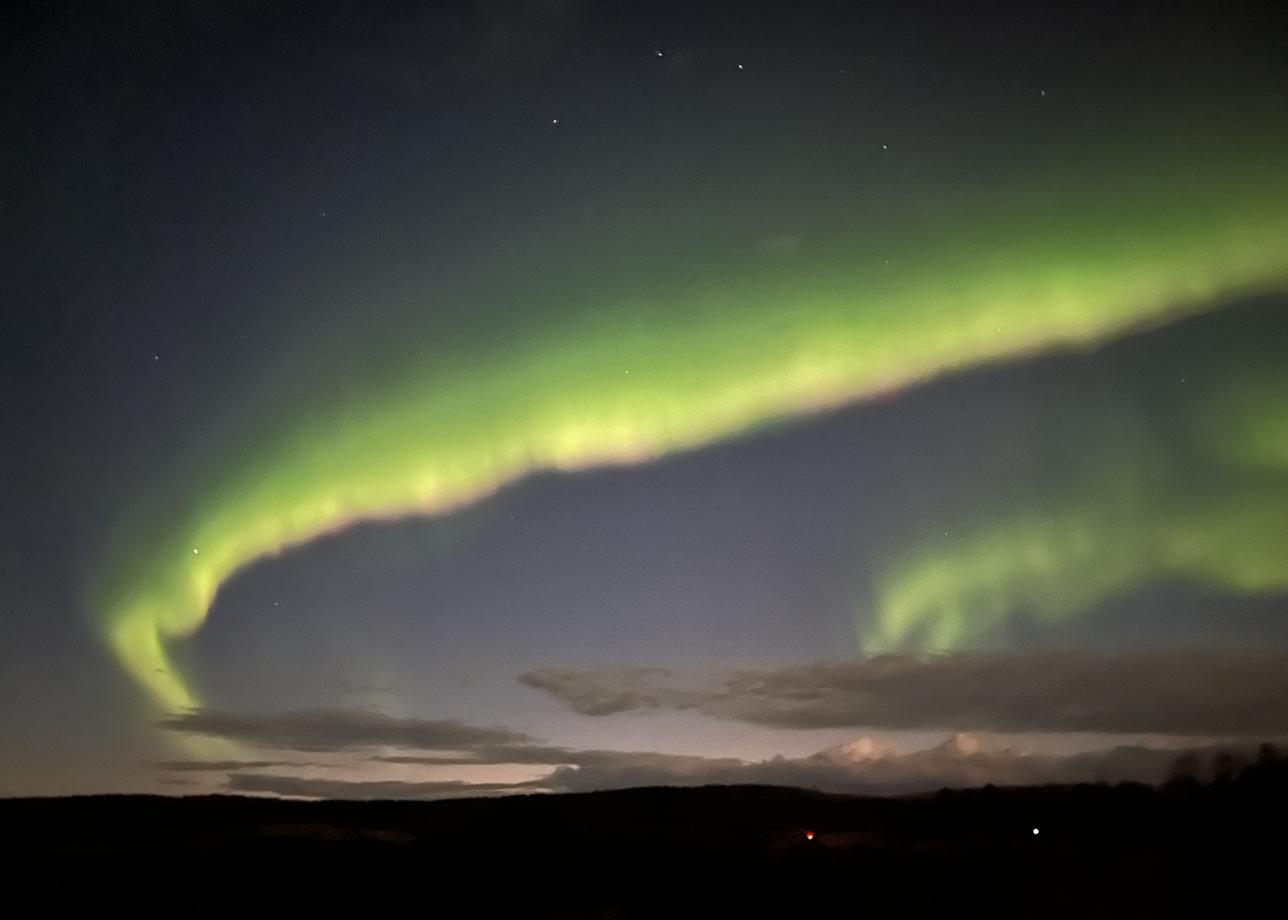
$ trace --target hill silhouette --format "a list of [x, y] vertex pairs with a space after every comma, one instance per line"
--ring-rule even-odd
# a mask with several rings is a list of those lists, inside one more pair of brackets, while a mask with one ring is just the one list
[[904, 798], [851, 797], [783, 787], [646, 788], [566, 795], [537, 795], [427, 802], [309, 802], [223, 796], [187, 797], [119, 796], [0, 800], [11, 916], [40, 916], [129, 908], [133, 916], [180, 912], [186, 917], [303, 911], [364, 916], [395, 907], [447, 917], [625, 917], [863, 915], [895, 909], [916, 915], [1149, 916], [1225, 913], [1235, 904], [1274, 891], [1285, 853], [1283, 821], [1288, 803], [1288, 765], [1270, 748], [1254, 763], [1232, 764], [1208, 784], [1180, 772], [1163, 787], [1091, 785], [958, 790]]

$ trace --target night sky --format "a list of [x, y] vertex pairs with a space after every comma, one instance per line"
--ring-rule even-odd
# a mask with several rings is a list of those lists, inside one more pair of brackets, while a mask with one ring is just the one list
[[217, 791], [341, 797], [427, 797], [700, 782], [779, 782], [876, 793], [981, 783], [1164, 778], [1180, 754], [1288, 738], [1288, 14], [1265, 2], [916, 3], [191, 2], [18, 4], [0, 15], [0, 257], [3, 261], [0, 582], [0, 795]]

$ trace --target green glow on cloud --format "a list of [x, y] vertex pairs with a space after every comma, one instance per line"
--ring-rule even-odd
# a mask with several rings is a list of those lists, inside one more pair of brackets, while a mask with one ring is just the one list
[[[199, 698], [172, 662], [167, 646], [199, 629], [220, 587], [240, 568], [363, 520], [449, 513], [535, 471], [637, 463], [712, 443], [768, 423], [887, 394], [944, 373], [1055, 348], [1078, 347], [1220, 304], [1232, 296], [1279, 289], [1288, 277], [1288, 159], [1261, 144], [1252, 153], [1188, 166], [1163, 155], [1147, 170], [1090, 172], [1083, 182], [1040, 177], [893, 227], [880, 246], [832, 244], [825, 265], [752, 265], [690, 284], [576, 297], [546, 325], [534, 320], [519, 334], [481, 340], [467, 352], [433, 352], [379, 381], [355, 381], [350, 396], [304, 406], [271, 438], [237, 451], [215, 481], [192, 483], [192, 499], [142, 533], [125, 535], [126, 550], [111, 562], [98, 607], [106, 640], [125, 668], [163, 710], [195, 706]], [[1131, 579], [1141, 567], [1210, 570], [1242, 588], [1281, 584], [1282, 534], [1242, 533], [1266, 495], [1242, 492], [1219, 499], [1199, 517], [1159, 515], [1147, 523], [1151, 560], [1102, 541], [1127, 511], [1063, 509], [1014, 521], [926, 560], [910, 560], [888, 587], [881, 639], [894, 643], [925, 622], [936, 644], [954, 644], [971, 633], [970, 617], [984, 618], [1018, 599], [1041, 601], [1058, 556], [1073, 554], [1098, 575], [1077, 589], [1090, 598]], [[976, 589], [988, 569], [988, 603], [944, 601]], [[1246, 544], [1268, 535], [1259, 554]], [[1221, 544], [1225, 529], [1238, 545]]]

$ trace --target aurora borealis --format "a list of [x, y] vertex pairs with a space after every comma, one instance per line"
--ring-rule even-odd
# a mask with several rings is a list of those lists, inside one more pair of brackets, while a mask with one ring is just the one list
[[[1017, 216], [973, 212], [972, 221], [1003, 221], [1003, 229], [955, 246], [965, 222], [956, 221], [941, 257], [923, 236], [920, 255], [895, 253], [917, 267], [913, 278], [870, 265], [852, 269], [813, 267], [809, 279], [769, 276], [734, 284], [699, 283], [695, 292], [636, 292], [641, 304], [617, 308], [606, 321], [574, 320], [548, 334], [531, 334], [511, 352], [472, 354], [467, 368], [452, 368], [453, 357], [430, 355], [386, 388], [354, 387], [365, 398], [308, 412], [303, 423], [287, 423], [280, 444], [253, 447], [248, 471], [227, 472], [227, 484], [204, 492], [190, 519], [163, 533], [162, 549], [143, 556], [141, 588], [128, 582], [119, 597], [104, 599], [105, 632], [121, 661], [167, 710], [189, 707], [197, 702], [169, 662], [164, 643], [198, 629], [221, 583], [249, 562], [366, 519], [449, 512], [531, 472], [642, 462], [745, 431], [771, 420], [831, 408], [978, 363], [1064, 345], [1087, 344], [1135, 325], [1157, 322], [1239, 294], [1260, 293], [1288, 277], [1288, 183], [1255, 162], [1236, 165], [1258, 181], [1241, 196], [1232, 181], [1189, 206], [1204, 218], [1201, 230], [1156, 226], [1149, 218], [1177, 206], [1173, 199], [1143, 200], [1137, 221], [1120, 211], [1111, 222], [1081, 217], [1093, 239], [1042, 236], [1042, 214], [1078, 206], [1074, 199], [1033, 202]], [[897, 595], [877, 611], [886, 629], [902, 630], [904, 599]], [[1034, 553], [1052, 538], [1011, 528]], [[1114, 188], [1110, 197], [1119, 202], [1142, 195], [1135, 189]], [[651, 319], [651, 297], [667, 305], [659, 322]], [[946, 585], [941, 591], [960, 595], [968, 586]], [[951, 648], [954, 637], [944, 633], [937, 645]]]
[[[398, 674], [392, 707], [409, 717], [509, 724], [516, 673], [543, 665], [663, 665], [733, 666], [741, 661], [1115, 645], [1102, 625], [1129, 604], [1146, 648], [1284, 642], [1239, 613], [1288, 598], [1288, 327], [1288, 95], [1276, 29], [1208, 8], [1153, 21], [1142, 7], [1022, 19], [957, 11], [928, 24], [899, 11], [712, 6], [686, 13], [559, 2], [362, 11], [342, 2], [316, 12], [131, 15], [31, 12], [13, 42], [34, 87], [9, 113], [24, 129], [14, 169], [32, 179], [14, 200], [35, 228], [10, 249], [25, 271], [15, 358], [32, 450], [14, 463], [13, 559], [29, 560], [3, 604], [23, 620], [14, 649], [64, 642], [48, 620], [73, 623], [94, 680], [111, 688], [125, 748], [236, 756], [245, 738], [175, 729], [189, 713], [327, 708], [352, 703], [308, 648], [316, 631], [347, 670]], [[570, 728], [569, 715], [545, 713], [493, 765], [547, 763], [522, 746]], [[774, 740], [739, 741], [737, 724], [709, 756], [761, 757]], [[75, 61], [87, 34], [114, 82], [104, 91]], [[506, 529], [528, 502], [545, 526], [536, 543]], [[51, 702], [6, 711], [36, 740]], [[1179, 593], [1206, 611], [1182, 630], [1164, 609]], [[443, 683], [460, 668], [492, 687], [472, 699]], [[64, 123], [43, 115], [88, 94], [86, 118]], [[286, 614], [279, 600], [298, 588], [317, 610]], [[586, 715], [569, 743], [601, 746]], [[33, 772], [40, 741], [29, 740], [15, 776]], [[695, 737], [681, 720], [653, 741]], [[729, 507], [713, 505], [729, 482], [743, 485]], [[46, 255], [56, 242], [70, 253], [65, 270]], [[610, 746], [644, 749], [623, 727]]]

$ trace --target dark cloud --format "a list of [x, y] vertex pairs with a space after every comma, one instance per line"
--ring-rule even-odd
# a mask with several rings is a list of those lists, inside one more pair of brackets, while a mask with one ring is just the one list
[[573, 767], [559, 767], [543, 781], [551, 791], [572, 792], [633, 786], [731, 784], [747, 783], [812, 787], [827, 791], [877, 795], [910, 793], [949, 787], [972, 787], [990, 783], [1001, 785], [1130, 781], [1156, 783], [1166, 778], [1173, 764], [1185, 753], [1201, 756], [1215, 749], [1181, 750], [1127, 746], [1070, 755], [1037, 754], [1007, 748], [993, 749], [975, 735], [957, 734], [931, 749], [902, 753], [869, 743], [867, 738], [801, 758], [778, 757], [755, 763], [653, 754], [645, 755], [625, 754], [603, 762]]
[[233, 792], [274, 794], [282, 796], [339, 799], [418, 799], [441, 798], [465, 795], [470, 796], [519, 791], [531, 786], [523, 783], [469, 783], [458, 781], [405, 782], [401, 781], [357, 781], [310, 777], [233, 773], [228, 776], [227, 788]]
[[520, 764], [598, 768], [619, 768], [626, 765], [654, 767], [662, 764], [668, 769], [677, 769], [682, 766], [721, 764], [735, 766], [744, 762], [734, 759], [717, 759], [650, 752], [633, 752], [595, 749], [583, 750], [535, 745], [513, 745], [507, 746], [483, 747], [460, 756], [441, 756], [397, 755], [372, 758], [374, 762], [394, 764], [431, 766], [464, 765]]
[[595, 752], [581, 752], [559, 747], [530, 744], [502, 744], [498, 745], [479, 745], [467, 751], [445, 754], [390, 755], [371, 758], [376, 762], [409, 765], [438, 766], [495, 764], [527, 764], [548, 765], [579, 763], [577, 758]]
[[199, 709], [161, 719], [159, 724], [167, 730], [215, 736], [266, 747], [307, 751], [335, 751], [384, 745], [436, 750], [465, 750], [482, 745], [521, 744], [530, 740], [526, 735], [503, 728], [471, 726], [456, 720], [399, 719], [375, 712], [356, 710], [310, 710], [265, 714], [245, 714]]
[[156, 764], [159, 769], [174, 772], [227, 772], [246, 769], [261, 769], [279, 767], [297, 767], [309, 765], [294, 761], [268, 760], [230, 760], [208, 761], [186, 760], [184, 761], [163, 761]]
[[[1106, 749], [1062, 755], [995, 747], [973, 734], [955, 734], [933, 748], [904, 753], [879, 740], [863, 738], [800, 758], [778, 757], [758, 762], [652, 752], [582, 751], [537, 748], [533, 751], [559, 752], [560, 764], [544, 777], [516, 783], [468, 783], [460, 781], [354, 780], [240, 773], [229, 774], [228, 787], [234, 791], [323, 798], [438, 798], [513, 792], [544, 792], [565, 793], [648, 786], [694, 786], [718, 784], [764, 784], [816, 788], [824, 791], [876, 795], [898, 794], [985, 785], [1024, 785], [1105, 782], [1161, 782], [1174, 772], [1177, 764], [1190, 763], [1189, 773], [1205, 774], [1203, 765], [1232, 754], [1251, 758], [1254, 746], [1151, 747], [1122, 745]], [[375, 758], [380, 763], [443, 765], [444, 759], [407, 756]], [[537, 762], [553, 755], [545, 752], [527, 761], [474, 759], [468, 763]]]
[[859, 727], [1017, 732], [1062, 732], [1151, 733], [1200, 736], [1279, 735], [1288, 732], [1288, 652], [1178, 650], [1112, 655], [1070, 651], [1010, 653], [964, 652], [926, 657], [890, 655], [851, 661], [827, 661], [774, 668], [732, 670], [705, 684], [659, 669], [598, 670], [540, 669], [519, 676], [524, 684], [548, 692], [580, 714], [599, 716], [630, 711], [695, 709], [715, 717], [791, 729]]
[[[939, 746], [904, 753], [882, 739], [865, 737], [804, 757], [777, 757], [758, 762], [657, 752], [569, 748], [542, 744], [509, 729], [478, 727], [452, 720], [397, 719], [365, 711], [322, 710], [249, 715], [201, 710], [163, 721], [172, 730], [204, 733], [282, 751], [329, 751], [349, 753], [344, 764], [307, 763], [283, 759], [163, 762], [160, 766], [175, 773], [224, 772], [231, 791], [322, 798], [437, 798], [516, 792], [572, 792], [655, 785], [760, 784], [803, 786], [838, 792], [890, 794], [969, 786], [1164, 780], [1177, 761], [1203, 762], [1219, 749], [1194, 745], [1122, 746], [1071, 754], [1037, 753], [1019, 746], [997, 747], [975, 734], [955, 733]], [[1047, 699], [1058, 713], [1071, 711], [1068, 685], [1078, 677], [1090, 681], [1086, 661], [1074, 668], [1077, 656], [1038, 656], [1049, 668], [1061, 661], [1065, 666], [1047, 682], [1047, 695], [983, 708], [974, 679], [996, 694], [1010, 686], [1007, 668], [975, 670], [986, 659], [1009, 663], [1008, 657], [970, 655], [928, 660], [889, 658], [732, 673], [694, 703], [704, 710], [756, 721], [771, 713], [777, 724], [812, 726], [820, 723], [817, 712], [837, 713], [836, 699], [847, 700], [871, 688], [898, 687], [922, 673], [933, 690], [919, 699], [921, 706], [948, 699], [955, 679], [960, 700], [950, 717], [969, 721], [971, 712], [985, 712], [976, 721], [1025, 722], [1017, 713], [1036, 711], [1039, 699]], [[468, 782], [458, 779], [378, 778], [380, 770], [389, 767], [482, 767], [519, 764], [549, 769], [544, 776], [519, 782]], [[566, 670], [552, 685], [567, 687], [598, 710], [593, 689], [613, 675], [598, 671], [580, 687]], [[1117, 658], [1100, 673], [1104, 686], [1088, 690], [1079, 699], [1096, 699], [1125, 689]], [[1141, 681], [1141, 692], [1148, 700], [1164, 697], [1143, 679], [1156, 672], [1138, 668], [1127, 671]], [[667, 671], [623, 671], [634, 680], [680, 679]], [[677, 699], [700, 693], [691, 686], [679, 688]], [[1214, 672], [1210, 668], [1187, 672], [1199, 680]], [[387, 745], [402, 750], [377, 754], [370, 749]], [[782, 718], [784, 712], [799, 714], [799, 721]], [[659, 699], [651, 690], [636, 696]], [[373, 779], [353, 779], [355, 770]], [[344, 776], [331, 772], [342, 765]]]
[[520, 683], [548, 692], [580, 714], [599, 716], [641, 710], [678, 710], [698, 707], [711, 691], [679, 686], [680, 675], [670, 669], [651, 667], [591, 670], [552, 667], [528, 671], [519, 676]]

